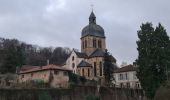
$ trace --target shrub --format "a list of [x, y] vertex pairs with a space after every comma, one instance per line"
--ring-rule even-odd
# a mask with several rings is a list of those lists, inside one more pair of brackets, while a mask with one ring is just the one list
[[78, 82], [78, 76], [75, 74], [71, 72], [68, 73], [69, 77], [69, 82], [71, 82], [77, 84]]
[[80, 76], [79, 78], [82, 84], [84, 84], [87, 80], [84, 76]]

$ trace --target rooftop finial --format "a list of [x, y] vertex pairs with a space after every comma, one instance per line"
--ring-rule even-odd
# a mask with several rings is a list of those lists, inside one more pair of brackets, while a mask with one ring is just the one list
[[94, 5], [92, 3], [91, 7], [92, 11], [89, 17], [89, 24], [93, 24], [91, 23], [96, 24], [96, 18], [94, 12], [93, 14], [93, 9]]
[[93, 9], [94, 5], [92, 3], [91, 5], [91, 9], [93, 12]]

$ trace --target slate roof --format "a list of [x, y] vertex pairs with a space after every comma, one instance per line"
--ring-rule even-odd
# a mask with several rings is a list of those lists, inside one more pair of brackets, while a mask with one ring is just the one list
[[80, 58], [87, 58], [88, 57], [86, 53], [83, 53], [75, 51], [76, 55]]
[[93, 11], [92, 11], [89, 17], [89, 19], [91, 19], [96, 18], [96, 17]]
[[98, 37], [102, 37], [105, 38], [105, 34], [104, 30], [101, 26], [96, 24], [96, 18], [94, 13], [92, 12], [94, 11], [92, 11], [89, 18], [89, 25], [88, 25], [82, 29], [82, 37], [88, 36], [89, 35]]
[[136, 71], [137, 69], [137, 67], [134, 67], [134, 66], [130, 64], [130, 65], [125, 66], [116, 70], [115, 69], [115, 73], [125, 72], [132, 71]]
[[76, 66], [79, 67], [92, 67], [92, 65], [87, 62], [83, 60]]
[[94, 49], [94, 52], [90, 54], [89, 58], [90, 56], [90, 58], [93, 57], [104, 57], [105, 52], [104, 51], [100, 49], [96, 49], [95, 51]]

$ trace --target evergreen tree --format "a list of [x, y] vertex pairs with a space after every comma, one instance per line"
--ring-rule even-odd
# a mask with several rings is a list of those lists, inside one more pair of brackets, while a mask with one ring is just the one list
[[142, 29], [138, 31], [138, 36], [139, 40], [137, 42], [138, 57], [137, 62], [138, 67], [137, 76], [139, 79], [141, 83], [141, 85], [145, 92], [148, 97], [152, 99], [154, 96], [157, 89], [165, 82], [166, 78], [165, 68], [169, 65], [168, 60], [169, 60], [168, 55], [169, 55], [168, 52], [169, 38], [167, 35], [166, 31], [162, 25], [160, 24], [154, 29], [151, 23], [145, 23], [147, 24], [142, 24], [141, 28]]
[[6, 54], [4, 60], [4, 62], [2, 66], [3, 68], [3, 72], [1, 73], [6, 73], [10, 72], [11, 73], [15, 73], [16, 71], [16, 67], [21, 67], [25, 62], [24, 52], [20, 46], [15, 46], [14, 44], [10, 44], [12, 45], [6, 50]]
[[104, 62], [103, 66], [105, 66], [103, 68], [105, 79], [107, 85], [110, 85], [113, 79], [114, 79], [113, 75], [114, 69], [114, 65], [112, 63], [112, 54], [111, 56], [107, 50], [105, 52], [104, 58]]

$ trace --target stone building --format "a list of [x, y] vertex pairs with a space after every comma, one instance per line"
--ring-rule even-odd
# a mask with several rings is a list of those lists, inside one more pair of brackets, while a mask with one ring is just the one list
[[64, 66], [59, 65], [55, 65], [51, 64], [52, 65], [40, 66], [31, 66], [27, 67], [23, 66], [19, 71], [18, 73], [18, 77], [19, 83], [34, 81], [43, 81], [45, 83], [49, 83], [51, 87], [67, 87], [69, 79], [68, 73], [70, 70], [63, 67]]
[[[67, 67], [70, 67], [68, 68], [74, 71], [72, 72], [81, 76], [85, 76], [88, 79], [102, 80], [103, 78], [103, 66], [105, 50], [107, 49], [106, 46], [106, 39], [104, 30], [101, 26], [96, 23], [96, 17], [92, 10], [92, 12], [89, 17], [89, 24], [82, 29], [81, 36], [81, 52], [77, 51], [73, 49], [72, 53], [71, 53], [66, 62]], [[112, 56], [113, 60], [112, 64], [116, 65], [116, 59], [113, 57]]]

